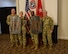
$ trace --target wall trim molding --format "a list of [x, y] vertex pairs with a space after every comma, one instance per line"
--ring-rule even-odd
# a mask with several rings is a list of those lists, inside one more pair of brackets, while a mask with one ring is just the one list
[[58, 39], [61, 39], [68, 40], [68, 37], [64, 36], [58, 36]]

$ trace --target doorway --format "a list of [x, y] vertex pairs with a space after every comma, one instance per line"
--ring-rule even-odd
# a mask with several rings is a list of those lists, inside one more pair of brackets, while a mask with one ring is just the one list
[[10, 13], [11, 15], [11, 9], [14, 8], [16, 9], [16, 7], [3, 7], [1, 8], [0, 6], [0, 17], [1, 29], [1, 34], [8, 34], [9, 32], [9, 27], [6, 22], [7, 17]]

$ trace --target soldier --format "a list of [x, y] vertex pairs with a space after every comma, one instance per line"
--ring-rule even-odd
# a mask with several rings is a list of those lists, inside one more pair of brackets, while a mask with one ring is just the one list
[[22, 27], [22, 33], [23, 45], [23, 50], [25, 48], [26, 44], [26, 23], [27, 23], [23, 16], [23, 12], [21, 10], [20, 15]]
[[[14, 47], [15, 44], [17, 48], [18, 46], [18, 38], [20, 35], [21, 31], [20, 26], [21, 26], [20, 22], [20, 18], [15, 14], [15, 9], [13, 7], [11, 10], [11, 14], [7, 16], [7, 20], [6, 21], [9, 26], [10, 37], [11, 45], [10, 47]], [[19, 38], [19, 40], [20, 40], [20, 39]]]
[[[43, 41], [44, 46], [43, 49], [46, 48], [47, 41], [48, 38], [48, 43], [50, 47], [51, 50], [52, 46], [52, 34], [54, 26], [53, 21], [51, 17], [47, 16], [47, 11], [44, 12], [44, 17], [42, 18], [43, 20], [43, 31], [42, 35]], [[47, 35], [47, 39], [46, 38]]]
[[32, 15], [30, 19], [30, 32], [33, 44], [34, 45], [30, 48], [34, 48], [34, 50], [37, 50], [38, 48], [38, 35], [41, 31], [40, 26], [40, 21], [41, 21], [39, 16], [35, 16], [34, 11], [31, 11], [31, 15]]

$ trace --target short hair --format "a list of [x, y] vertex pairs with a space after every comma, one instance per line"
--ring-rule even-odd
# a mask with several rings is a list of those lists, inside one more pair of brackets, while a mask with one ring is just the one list
[[15, 8], [10, 9], [13, 10], [15, 10]]
[[31, 11], [31, 14], [34, 14], [34, 11]]
[[45, 10], [45, 11], [47, 15], [47, 10]]
[[20, 13], [23, 13], [23, 11], [20, 11]]

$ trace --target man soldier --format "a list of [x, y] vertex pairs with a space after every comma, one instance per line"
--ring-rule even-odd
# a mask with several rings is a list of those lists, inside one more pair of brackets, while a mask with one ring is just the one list
[[[15, 14], [15, 9], [13, 7], [11, 10], [11, 14], [7, 16], [7, 20], [6, 21], [9, 26], [10, 37], [11, 45], [10, 47], [14, 47], [15, 44], [17, 48], [18, 46], [18, 37], [20, 42], [21, 40], [21, 21], [19, 17]], [[20, 44], [22, 43], [21, 41]]]
[[[47, 16], [47, 11], [44, 12], [44, 17], [42, 18], [43, 20], [43, 31], [42, 35], [43, 41], [44, 46], [43, 49], [46, 48], [47, 41], [48, 38], [48, 43], [50, 47], [51, 50], [52, 46], [52, 34], [54, 26], [53, 21], [51, 17]], [[47, 39], [46, 38], [47, 35]]]
[[[22, 37], [21, 37], [23, 41], [23, 50], [25, 48], [26, 44], [26, 23], [27, 23], [23, 16], [23, 12], [21, 11], [19, 15], [20, 15], [22, 27], [22, 35], [21, 33]], [[21, 44], [20, 46], [22, 46]]]
[[34, 45], [30, 48], [34, 48], [34, 50], [37, 50], [38, 48], [38, 34], [41, 33], [40, 23], [41, 21], [39, 16], [35, 16], [34, 11], [31, 11], [30, 24], [30, 32], [33, 44]]

